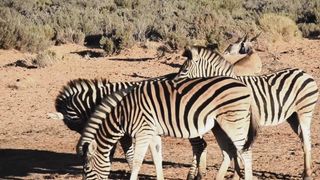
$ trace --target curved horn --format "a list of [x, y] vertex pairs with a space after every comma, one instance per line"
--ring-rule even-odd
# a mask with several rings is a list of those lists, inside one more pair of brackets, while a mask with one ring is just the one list
[[248, 33], [246, 33], [244, 37], [243, 42], [246, 42], [248, 38]]
[[259, 33], [254, 37], [250, 40], [250, 42], [255, 41], [256, 41], [259, 36], [260, 36], [262, 32]]

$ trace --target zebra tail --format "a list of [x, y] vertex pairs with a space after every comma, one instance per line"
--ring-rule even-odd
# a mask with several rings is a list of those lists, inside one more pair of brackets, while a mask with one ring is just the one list
[[257, 113], [254, 113], [251, 107], [250, 110], [251, 114], [250, 119], [250, 123], [247, 139], [246, 143], [244, 145], [243, 150], [245, 151], [249, 149], [250, 149], [250, 148], [257, 137], [260, 127], [259, 122], [258, 124], [258, 120]]

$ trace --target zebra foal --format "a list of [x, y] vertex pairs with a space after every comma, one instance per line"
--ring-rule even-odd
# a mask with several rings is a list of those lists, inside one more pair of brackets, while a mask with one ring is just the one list
[[132, 166], [131, 179], [136, 179], [145, 154], [149, 144], [155, 136], [162, 135], [183, 138], [189, 138], [202, 137], [206, 132], [211, 130], [215, 125], [220, 126], [222, 130], [232, 142], [243, 162], [245, 166], [245, 179], [252, 179], [251, 158], [251, 153], [248, 149], [252, 142], [254, 133], [248, 133], [250, 122], [250, 105], [251, 101], [250, 90], [243, 84], [233, 78], [225, 77], [209, 78], [183, 79], [178, 82], [166, 80], [160, 81], [150, 81], [144, 82], [133, 88], [123, 98], [109, 113], [104, 107], [109, 107], [108, 97], [103, 100], [91, 117], [83, 132], [77, 148], [79, 154], [83, 155], [85, 160], [84, 167], [85, 179], [107, 179], [110, 171], [110, 152], [115, 143], [126, 134], [136, 139], [134, 157]]
[[[312, 76], [299, 69], [284, 69], [271, 74], [256, 76], [236, 76], [233, 71], [233, 66], [222, 58], [218, 56], [214, 50], [198, 46], [192, 46], [194, 47], [187, 48], [184, 54], [187, 58], [180, 71], [177, 78], [183, 78], [187, 77], [191, 78], [200, 77], [209, 77], [219, 75], [226, 75], [240, 80], [250, 88], [254, 100], [252, 105], [253, 112], [253, 116], [257, 118], [260, 126], [272, 126], [280, 124], [287, 121], [296, 134], [298, 134], [303, 144], [304, 156], [304, 179], [312, 179], [312, 170], [311, 166], [312, 162], [311, 157], [311, 135], [310, 131], [311, 127], [312, 115], [318, 99], [319, 90]], [[240, 49], [244, 49], [245, 42], [241, 42]]]

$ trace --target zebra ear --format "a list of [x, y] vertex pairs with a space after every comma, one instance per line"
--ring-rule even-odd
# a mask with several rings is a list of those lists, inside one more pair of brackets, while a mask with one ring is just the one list
[[90, 155], [94, 154], [94, 152], [95, 152], [97, 148], [97, 144], [96, 141], [93, 140], [93, 141], [89, 143], [90, 142], [86, 142], [82, 145], [79, 145], [77, 151], [78, 155], [83, 156], [81, 157], [86, 157], [87, 155], [91, 156]]
[[88, 146], [87, 150], [87, 154], [89, 155], [93, 155], [97, 148], [97, 144], [95, 140], [93, 140]]
[[218, 49], [218, 44], [216, 43], [211, 43], [206, 46], [207, 48], [207, 49], [211, 50], [215, 50]]
[[80, 152], [80, 155], [85, 156], [87, 154], [89, 143], [85, 142], [87, 143], [84, 143], [83, 147], [82, 145], [82, 152]]
[[186, 47], [185, 48], [185, 49], [182, 55], [182, 56], [187, 58], [188, 59], [192, 59], [192, 55], [191, 48], [192, 47], [188, 46]]

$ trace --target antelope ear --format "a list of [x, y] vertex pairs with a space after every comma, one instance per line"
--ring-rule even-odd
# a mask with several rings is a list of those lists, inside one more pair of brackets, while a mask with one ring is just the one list
[[187, 58], [188, 59], [192, 59], [192, 55], [191, 48], [192, 47], [188, 46], [186, 47], [185, 48], [185, 49], [182, 55], [182, 56]]

